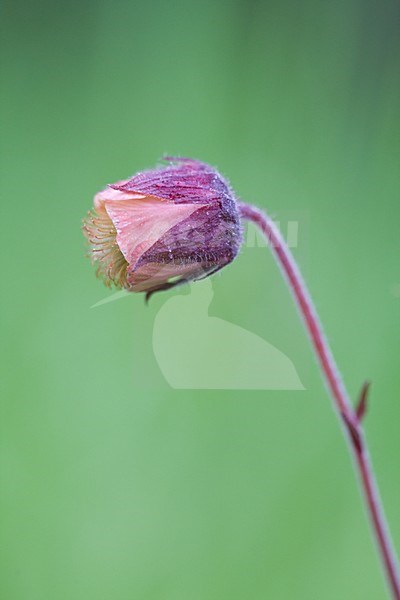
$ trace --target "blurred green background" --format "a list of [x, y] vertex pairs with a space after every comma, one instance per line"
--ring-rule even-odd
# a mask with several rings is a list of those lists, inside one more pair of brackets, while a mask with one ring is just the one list
[[170, 296], [188, 294], [184, 288], [154, 297], [147, 308], [139, 294], [92, 309], [93, 304], [110, 294], [96, 278], [87, 258], [80, 224], [96, 193], [103, 185], [155, 164], [164, 152], [196, 157], [219, 167], [241, 197], [268, 209], [275, 218], [299, 219], [299, 245], [294, 251], [301, 264], [353, 399], [367, 377], [373, 382], [366, 428], [394, 540], [400, 548], [400, 417], [399, 126], [399, 4], [397, 0], [277, 1], [130, 2], [126, 1], [2, 2], [2, 157], [2, 330], [1, 597], [5, 600], [312, 600], [380, 600], [387, 596], [348, 454], [297, 312], [267, 249], [245, 247], [236, 262], [212, 280], [214, 295], [209, 313], [260, 335], [292, 358], [306, 391], [172, 390], [163, 379], [152, 351], [153, 321]]

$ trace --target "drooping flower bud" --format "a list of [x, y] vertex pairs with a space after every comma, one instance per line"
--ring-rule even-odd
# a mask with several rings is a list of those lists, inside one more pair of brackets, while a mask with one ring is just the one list
[[205, 163], [185, 158], [167, 158], [168, 166], [142, 172], [129, 179], [109, 186], [94, 197], [94, 209], [89, 212], [83, 223], [83, 231], [89, 242], [92, 261], [97, 267], [97, 274], [102, 277], [107, 286], [113, 285], [135, 292], [152, 292], [172, 287], [184, 281], [196, 280], [212, 274], [232, 261], [237, 254], [241, 243], [241, 230], [235, 197], [228, 184], [217, 171]]

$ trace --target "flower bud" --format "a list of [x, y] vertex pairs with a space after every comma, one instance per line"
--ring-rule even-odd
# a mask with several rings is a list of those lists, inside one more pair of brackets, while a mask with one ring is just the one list
[[94, 197], [94, 207], [83, 221], [83, 231], [90, 245], [90, 255], [99, 275], [107, 286], [113, 285], [135, 292], [152, 292], [172, 287], [184, 281], [196, 280], [210, 275], [229, 263], [236, 257], [241, 241], [241, 230], [235, 197], [228, 184], [215, 169], [204, 163], [192, 159], [176, 158], [167, 158], [168, 166], [142, 172], [129, 179], [109, 186]]

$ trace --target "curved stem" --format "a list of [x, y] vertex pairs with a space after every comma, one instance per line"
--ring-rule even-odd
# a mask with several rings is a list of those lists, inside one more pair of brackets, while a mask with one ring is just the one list
[[239, 210], [242, 218], [252, 221], [265, 235], [278, 263], [286, 277], [289, 286], [305, 324], [333, 400], [335, 410], [344, 427], [349, 446], [360, 481], [362, 492], [370, 518], [373, 532], [387, 579], [394, 599], [400, 600], [400, 579], [396, 557], [391, 541], [383, 509], [368, 452], [361, 421], [365, 408], [367, 386], [364, 387], [358, 411], [354, 410], [328, 343], [311, 297], [295, 261], [279, 230], [271, 219], [257, 208], [243, 203], [239, 203]]

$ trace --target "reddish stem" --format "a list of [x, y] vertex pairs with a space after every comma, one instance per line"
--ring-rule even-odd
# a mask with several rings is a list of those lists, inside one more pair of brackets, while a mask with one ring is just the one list
[[[277, 226], [268, 216], [255, 207], [240, 202], [239, 209], [242, 217], [251, 221], [260, 228], [267, 238], [279, 265], [285, 275], [308, 332], [332, 397], [335, 410], [344, 426], [355, 467], [360, 479], [362, 493], [367, 507], [374, 535], [387, 579], [394, 599], [400, 600], [400, 580], [396, 556], [391, 541], [372, 466], [368, 455], [368, 451], [361, 422], [361, 417], [366, 407], [363, 407], [359, 416], [353, 408], [326, 338], [320, 321], [308, 290], [295, 261]], [[361, 402], [365, 405], [367, 389], [363, 389]]]

